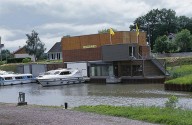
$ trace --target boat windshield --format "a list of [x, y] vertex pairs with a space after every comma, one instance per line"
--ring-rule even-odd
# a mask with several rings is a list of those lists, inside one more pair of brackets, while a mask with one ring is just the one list
[[56, 75], [60, 73], [60, 71], [56, 71], [54, 74]]

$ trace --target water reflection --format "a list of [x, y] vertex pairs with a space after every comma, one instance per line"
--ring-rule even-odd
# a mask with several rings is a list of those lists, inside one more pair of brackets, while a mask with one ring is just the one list
[[98, 84], [78, 84], [61, 86], [49, 87], [43, 87], [38, 84], [24, 84], [26, 85], [4, 86], [0, 86], [0, 102], [17, 103], [18, 95], [19, 92], [23, 92], [26, 93], [26, 100], [29, 104], [50, 105], [58, 105], [58, 106], [62, 105], [66, 102], [68, 102], [69, 106], [72, 107], [83, 105], [97, 105], [102, 104], [122, 106], [133, 105], [142, 105], [153, 106], [151, 105], [159, 106], [163, 106], [169, 96], [172, 95], [179, 97], [179, 104], [178, 106], [192, 109], [192, 94], [189, 92], [173, 92], [164, 90], [163, 84], [135, 84], [137, 85], [131, 84], [108, 84], [104, 85]]

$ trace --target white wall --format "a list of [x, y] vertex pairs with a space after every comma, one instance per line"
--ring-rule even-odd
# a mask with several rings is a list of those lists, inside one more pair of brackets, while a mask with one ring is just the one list
[[70, 68], [77, 69], [82, 71], [82, 75], [85, 76], [87, 76], [87, 63], [67, 63], [67, 68]]
[[23, 58], [30, 57], [32, 61], [35, 61], [35, 57], [33, 56], [31, 56], [27, 54], [14, 54], [14, 57], [17, 58]]

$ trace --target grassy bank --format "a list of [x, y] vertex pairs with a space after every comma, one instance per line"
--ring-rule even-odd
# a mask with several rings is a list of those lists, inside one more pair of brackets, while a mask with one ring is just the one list
[[0, 66], [0, 70], [9, 71], [17, 72], [16, 71], [17, 64], [5, 64]]
[[101, 105], [97, 105], [99, 106], [81, 106], [73, 109], [80, 111], [89, 112], [90, 112], [107, 115], [115, 116], [119, 117], [123, 117], [132, 119], [145, 121], [153, 123], [157, 123], [169, 125], [192, 125], [192, 111], [190, 110], [185, 110], [168, 108], [152, 107], [143, 107], [145, 106], [139, 107], [131, 107], [133, 106], [127, 107], [120, 107]]
[[164, 83], [169, 84], [192, 84], [192, 74], [188, 75], [174, 79], [169, 80]]
[[169, 72], [171, 73], [170, 77], [172, 78], [164, 83], [169, 84], [192, 84], [192, 65], [180, 65], [182, 66], [178, 66], [169, 68]]

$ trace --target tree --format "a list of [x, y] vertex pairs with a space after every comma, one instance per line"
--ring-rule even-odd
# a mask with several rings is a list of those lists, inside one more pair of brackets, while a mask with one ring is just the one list
[[163, 35], [165, 36], [162, 36], [158, 37], [155, 41], [154, 48], [155, 52], [160, 52], [161, 53], [166, 51], [167, 49], [167, 42], [166, 42], [168, 38], [166, 37], [168, 36]]
[[191, 33], [192, 31], [192, 18], [191, 18], [184, 16], [181, 16], [177, 17], [177, 25], [178, 31], [181, 31], [183, 29], [188, 29]]
[[5, 49], [3, 50], [1, 50], [1, 57], [2, 59], [0, 60], [7, 60], [9, 58], [13, 58], [13, 56], [9, 50]]
[[192, 50], [192, 36], [189, 30], [185, 29], [180, 32], [176, 34], [176, 36], [175, 41], [179, 48], [179, 51], [182, 52], [187, 52]]
[[175, 52], [177, 48], [177, 47], [174, 41], [173, 40], [169, 40], [167, 36], [165, 35], [163, 36], [158, 37], [155, 41], [154, 48], [155, 53], [156, 52], [161, 52], [159, 53], [167, 52], [165, 53], [170, 52]]
[[[105, 33], [109, 33], [109, 29], [101, 29], [103, 30], [99, 30], [98, 33], [101, 34]], [[112, 29], [115, 33], [117, 30], [112, 28]]]
[[38, 33], [33, 30], [31, 34], [26, 34], [26, 35], [28, 39], [26, 42], [27, 45], [25, 45], [26, 52], [30, 55], [34, 55], [35, 59], [36, 60], [40, 58], [44, 53], [44, 50], [45, 52], [46, 48], [44, 48], [45, 44], [41, 42], [39, 36], [38, 38]]
[[173, 10], [169, 9], [165, 9], [157, 10], [159, 9], [154, 9], [150, 11], [145, 15], [140, 17], [139, 17], [134, 21], [134, 25], [130, 25], [130, 30], [135, 30], [135, 24], [137, 23], [139, 25], [139, 29], [147, 32], [147, 34], [148, 38], [147, 38], [149, 43], [150, 43], [152, 49], [153, 49], [154, 43], [158, 36], [168, 35], [170, 33], [175, 33], [177, 31], [176, 22], [176, 12]]

